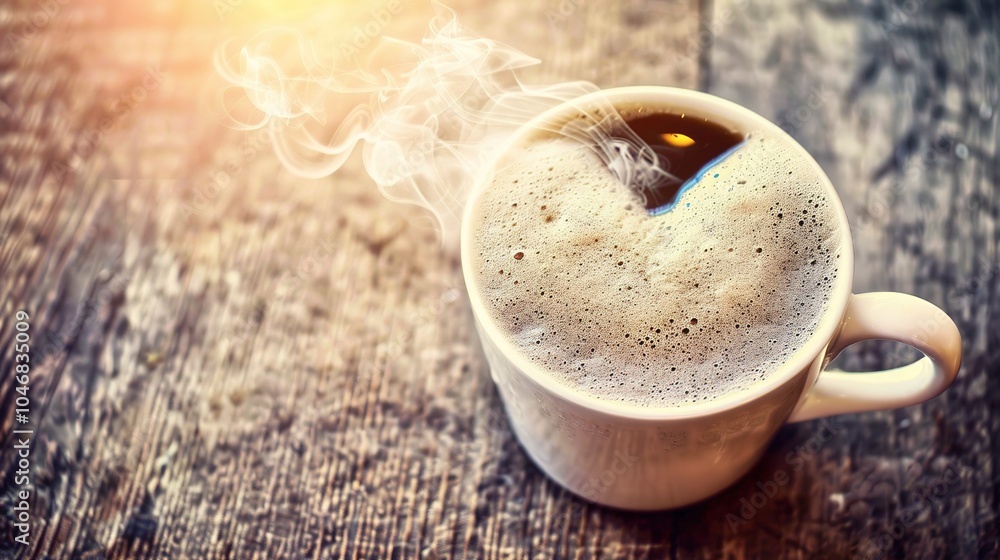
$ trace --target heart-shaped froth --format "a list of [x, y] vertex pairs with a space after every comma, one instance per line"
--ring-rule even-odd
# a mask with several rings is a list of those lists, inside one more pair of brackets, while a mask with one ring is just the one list
[[476, 285], [493, 321], [524, 355], [568, 386], [599, 398], [652, 407], [669, 407], [710, 400], [745, 389], [768, 377], [808, 340], [824, 314], [838, 273], [841, 245], [838, 217], [822, 180], [810, 161], [784, 139], [753, 132], [745, 144], [706, 172], [698, 183], [681, 194], [672, 211], [650, 217], [638, 196], [616, 180], [589, 147], [566, 139], [542, 139], [507, 154], [474, 204]]

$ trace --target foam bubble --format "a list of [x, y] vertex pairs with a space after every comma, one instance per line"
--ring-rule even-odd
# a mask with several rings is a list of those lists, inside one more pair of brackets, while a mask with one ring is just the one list
[[710, 400], [764, 380], [805, 343], [823, 315], [837, 275], [840, 244], [837, 216], [826, 191], [810, 162], [781, 139], [754, 132], [751, 139], [680, 196], [674, 210], [651, 218], [636, 195], [613, 176], [592, 149], [576, 141], [550, 138], [536, 141], [512, 152], [494, 174], [474, 207], [477, 282], [484, 302], [501, 329], [532, 361], [548, 369], [559, 381], [600, 398], [649, 406], [674, 406]]

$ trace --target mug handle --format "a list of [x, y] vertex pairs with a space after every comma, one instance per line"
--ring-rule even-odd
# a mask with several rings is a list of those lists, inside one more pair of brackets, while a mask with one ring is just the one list
[[857, 342], [872, 339], [890, 340], [905, 343], [921, 351], [926, 356], [913, 363], [890, 370], [857, 373], [823, 369], [788, 421], [797, 422], [839, 414], [892, 409], [920, 403], [939, 395], [954, 381], [961, 364], [961, 336], [953, 320], [938, 307], [918, 297], [894, 292], [874, 292], [851, 295], [839, 334], [830, 346], [824, 366], [845, 348]]

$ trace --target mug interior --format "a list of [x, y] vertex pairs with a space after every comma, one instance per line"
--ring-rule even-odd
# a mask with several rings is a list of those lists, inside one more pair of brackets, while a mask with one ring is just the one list
[[831, 288], [829, 303], [815, 330], [806, 342], [786, 360], [783, 365], [764, 380], [745, 389], [730, 392], [710, 401], [671, 406], [642, 406], [598, 398], [558, 381], [556, 375], [530, 360], [502, 331], [482, 300], [472, 265], [474, 253], [471, 212], [492, 174], [484, 173], [466, 203], [461, 232], [461, 252], [463, 272], [473, 311], [482, 328], [511, 363], [548, 391], [578, 406], [621, 418], [638, 419], [690, 418], [724, 411], [761, 397], [780, 387], [796, 374], [805, 370], [824, 352], [839, 328], [851, 293], [853, 274], [853, 247], [848, 220], [840, 198], [824, 171], [802, 146], [776, 125], [746, 108], [709, 94], [685, 89], [654, 86], [636, 86], [601, 90], [567, 102], [541, 114], [517, 131], [498, 152], [493, 165], [502, 160], [507, 151], [522, 144], [539, 133], [572, 119], [581, 109], [604, 106], [608, 102], [617, 109], [640, 107], [668, 110], [705, 118], [735, 130], [762, 131], [782, 138], [809, 161], [828, 192], [829, 200], [839, 221], [841, 263], [838, 276]]

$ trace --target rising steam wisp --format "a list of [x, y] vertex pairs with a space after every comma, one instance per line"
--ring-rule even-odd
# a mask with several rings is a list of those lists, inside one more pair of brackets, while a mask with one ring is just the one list
[[[240, 52], [239, 60], [233, 64], [220, 54], [216, 59], [217, 70], [231, 85], [242, 89], [251, 107], [251, 118], [239, 117], [242, 128], [273, 127], [276, 154], [290, 171], [313, 179], [336, 172], [360, 142], [365, 169], [388, 199], [424, 207], [435, 214], [444, 244], [456, 246], [465, 199], [506, 138], [519, 127], [546, 110], [599, 89], [592, 83], [580, 81], [533, 87], [519, 82], [515, 72], [540, 61], [512, 48], [479, 36], [461, 24], [453, 11], [440, 6], [420, 44], [383, 38], [370, 61], [394, 54], [392, 63], [364, 63], [353, 57], [328, 62], [316, 46], [317, 39], [299, 30], [285, 28], [266, 31], [253, 36]], [[617, 112], [609, 105], [580, 108], [584, 117], [556, 131], [592, 147], [618, 179], [640, 193], [669, 175], [651, 148], [623, 124]]]

